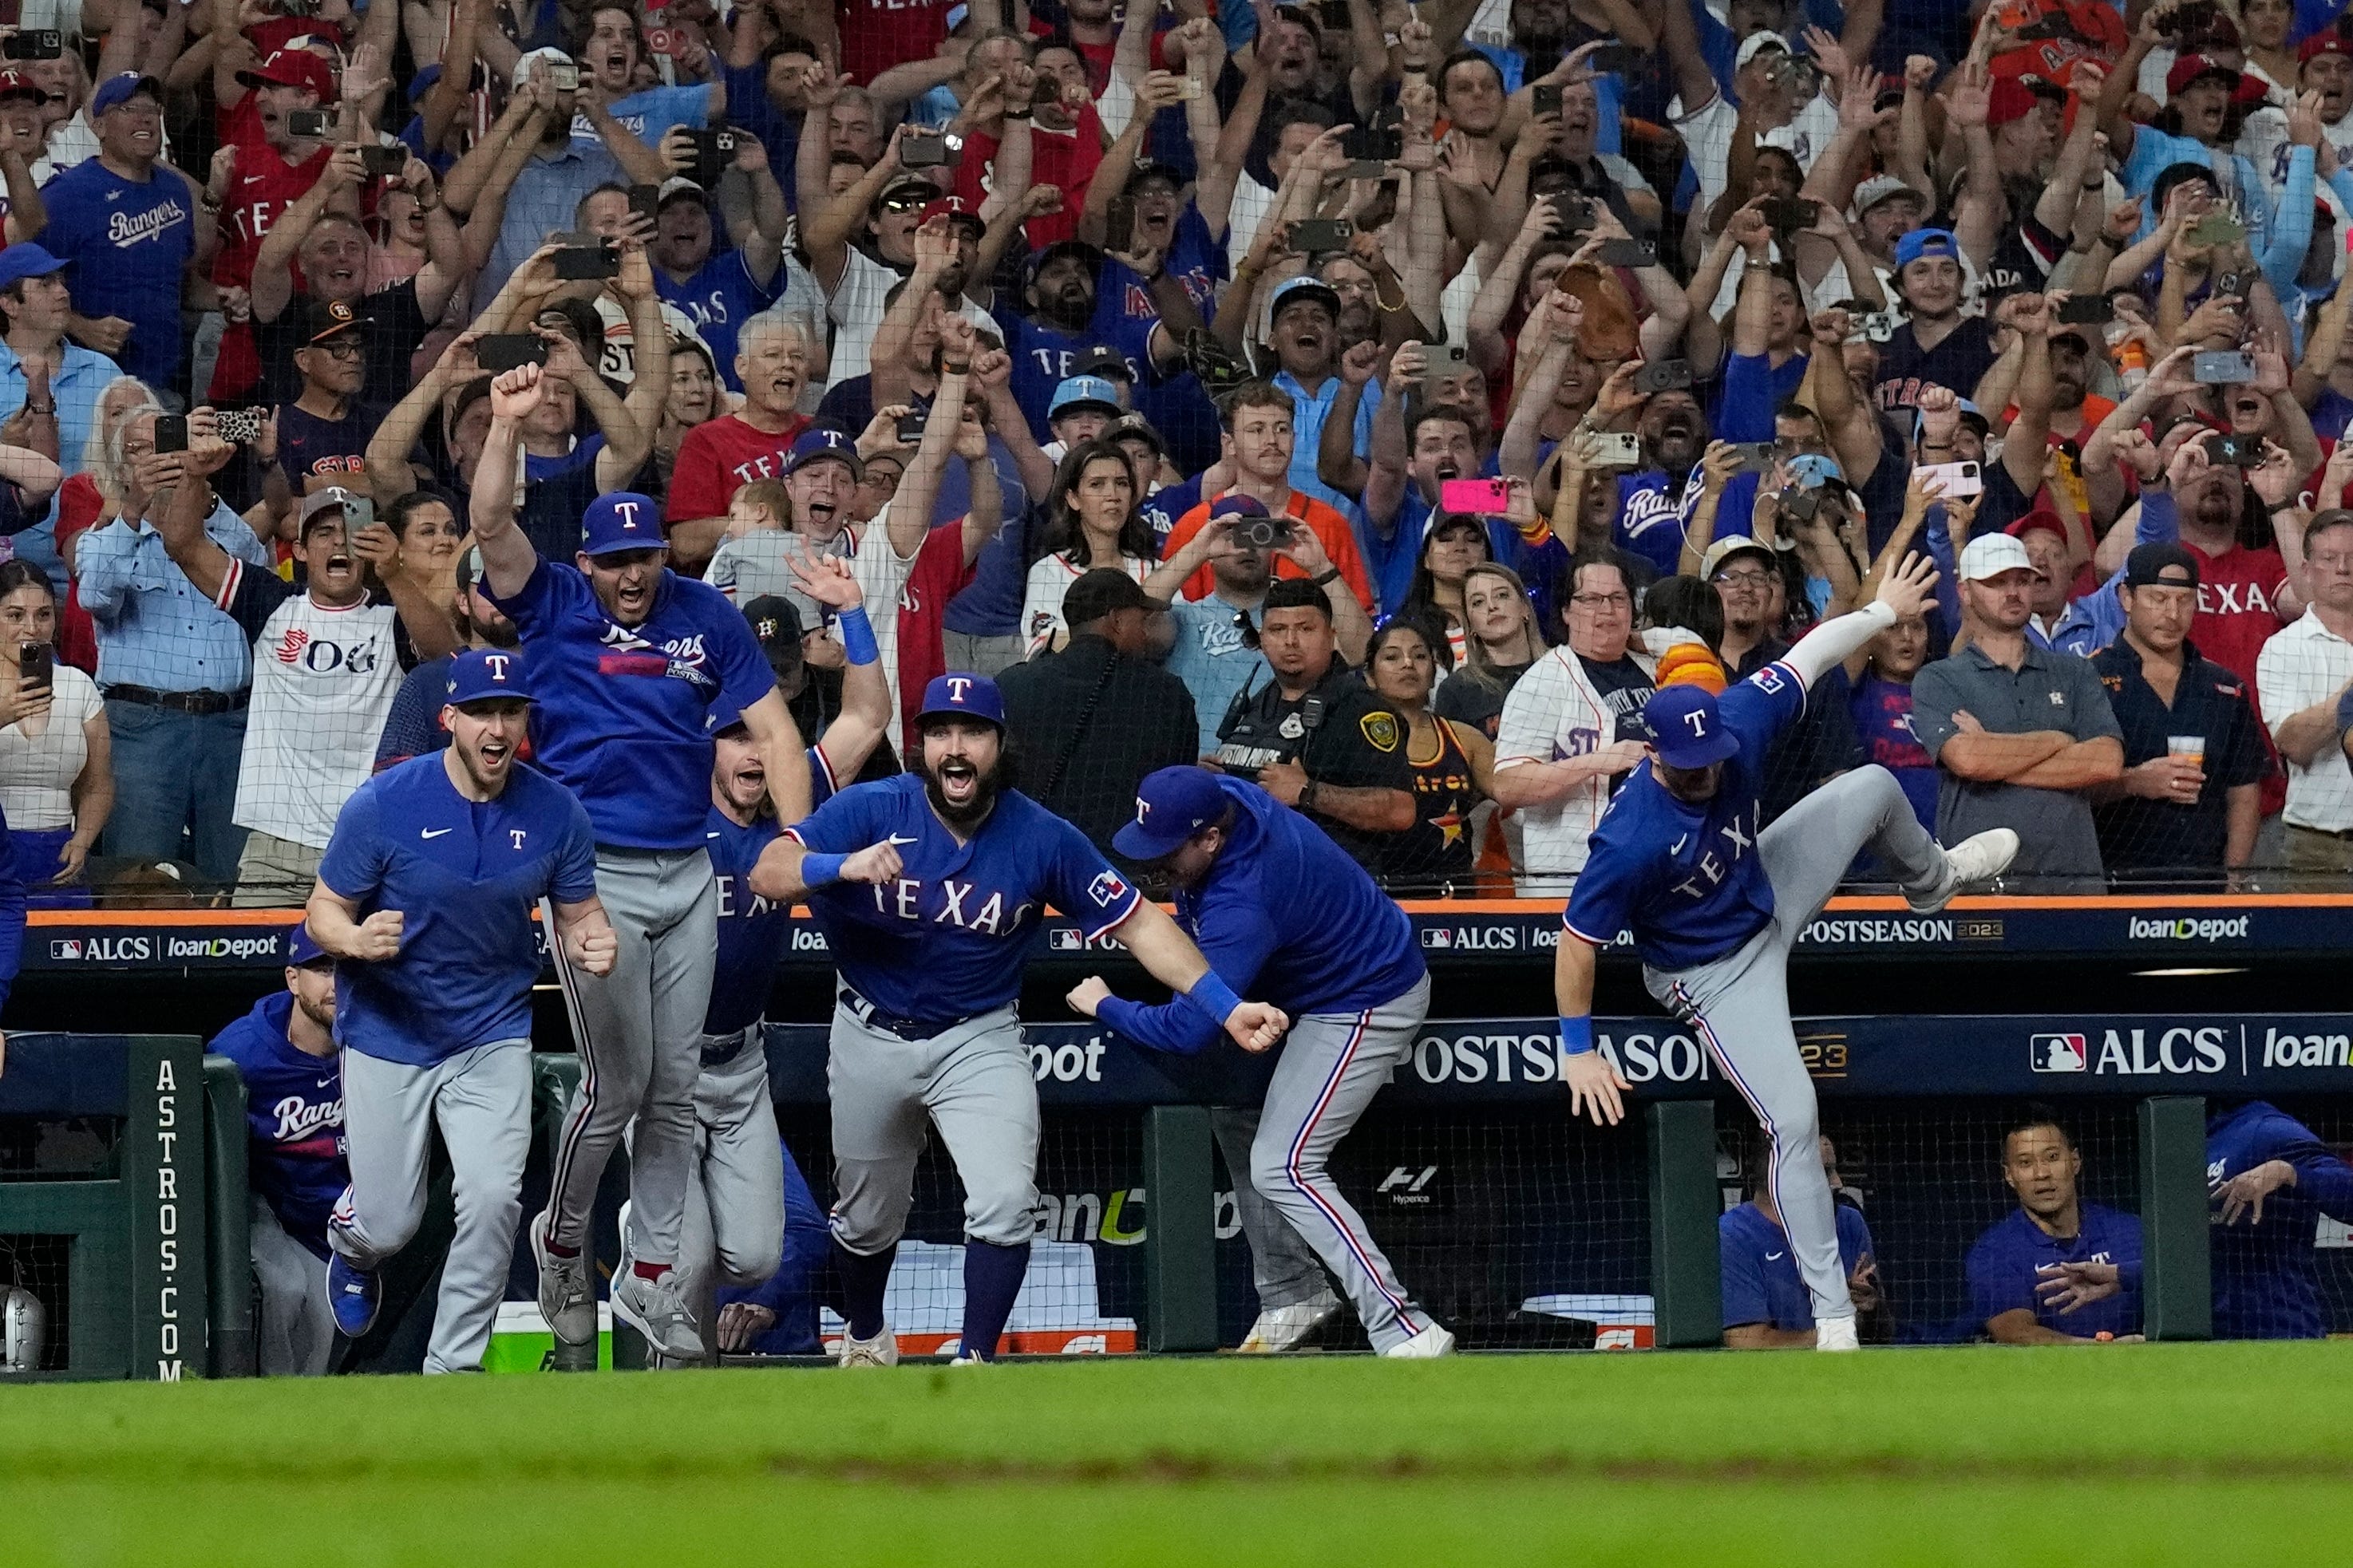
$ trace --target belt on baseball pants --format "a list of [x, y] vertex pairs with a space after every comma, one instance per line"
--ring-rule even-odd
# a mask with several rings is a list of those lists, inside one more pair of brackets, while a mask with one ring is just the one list
[[744, 1029], [723, 1035], [705, 1034], [701, 1051], [700, 1066], [706, 1069], [721, 1067], [735, 1059], [749, 1041], [756, 1038], [762, 1026], [756, 1023]]
[[101, 697], [109, 700], [121, 700], [199, 716], [208, 716], [241, 710], [248, 704], [249, 691], [225, 692], [216, 690], [164, 691], [134, 685], [114, 684], [102, 689]]
[[862, 1026], [911, 1041], [928, 1039], [982, 1015], [970, 1014], [956, 1017], [938, 1020], [908, 1018], [883, 1013], [852, 988], [845, 984], [840, 987], [839, 997], [842, 1004]]

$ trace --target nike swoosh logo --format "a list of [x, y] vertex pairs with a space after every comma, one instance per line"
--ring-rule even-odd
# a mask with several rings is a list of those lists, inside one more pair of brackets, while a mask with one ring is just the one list
[[453, 828], [445, 827], [440, 829], [434, 829], [421, 830], [421, 837], [429, 840], [452, 832]]
[[1783, 1252], [1771, 1252], [1765, 1255], [1766, 1261], [1779, 1260], [1787, 1255]]
[[902, 845], [912, 845], [920, 841], [919, 837], [902, 837], [893, 833], [886, 841], [893, 846]]
[[1688, 834], [1679, 837], [1671, 847], [1670, 854], [1679, 853], [1688, 841]]
[[716, 831], [706, 831], [706, 839], [716, 839], [722, 836]]

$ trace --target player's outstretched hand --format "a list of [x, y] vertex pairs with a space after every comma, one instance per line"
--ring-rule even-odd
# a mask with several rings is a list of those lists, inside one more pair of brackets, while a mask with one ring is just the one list
[[1617, 1125], [1624, 1116], [1623, 1097], [1631, 1088], [1605, 1056], [1596, 1050], [1563, 1058], [1562, 1079], [1569, 1089], [1572, 1119], [1581, 1114], [1588, 1116], [1596, 1126]]
[[617, 959], [617, 936], [607, 923], [576, 926], [565, 935], [568, 955], [574, 964], [593, 976], [602, 977], [610, 973]]
[[1097, 1017], [1099, 1005], [1113, 994], [1108, 985], [1100, 976], [1091, 975], [1082, 981], [1067, 994], [1066, 1001], [1073, 1010], [1089, 1018]]
[[2294, 1165], [2284, 1160], [2273, 1160], [2246, 1171], [2216, 1187], [2213, 1199], [2220, 1205], [2221, 1223], [2227, 1226], [2238, 1223], [2242, 1216], [2252, 1225], [2261, 1225], [2264, 1199], [2278, 1189], [2296, 1185], [2297, 1174]]
[[1226, 1030], [1245, 1051], [1261, 1055], [1279, 1042], [1291, 1026], [1291, 1021], [1282, 1011], [1268, 1004], [1244, 1000], [1229, 1014], [1225, 1022]]
[[2043, 1266], [2037, 1269], [2037, 1294], [2044, 1306], [2056, 1306], [2061, 1315], [2070, 1314], [2083, 1307], [2117, 1294], [2120, 1289], [2120, 1271], [2115, 1263], [2070, 1261]]
[[371, 914], [357, 926], [353, 943], [353, 956], [364, 961], [385, 961], [396, 956], [401, 945], [405, 916], [400, 910], [380, 910]]
[[902, 869], [902, 861], [895, 844], [887, 839], [845, 857], [840, 872], [840, 879], [881, 886], [895, 881]]
[[1938, 572], [1932, 558], [1911, 552], [1883, 580], [1876, 595], [1876, 602], [1887, 605], [1901, 619], [1918, 615], [1938, 579]]

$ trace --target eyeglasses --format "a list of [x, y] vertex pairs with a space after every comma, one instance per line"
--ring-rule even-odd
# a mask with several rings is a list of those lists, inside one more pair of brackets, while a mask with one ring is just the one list
[[1763, 587], [1771, 581], [1772, 574], [1760, 570], [1719, 573], [1713, 580], [1717, 585], [1724, 586]]
[[1615, 608], [1630, 610], [1633, 605], [1630, 595], [1621, 593], [1608, 594], [1581, 594], [1570, 595], [1571, 605], [1592, 610], [1599, 610]]
[[928, 197], [911, 193], [883, 197], [880, 204], [881, 210], [891, 213], [918, 212], [928, 204]]
[[339, 360], [356, 360], [362, 357], [364, 350], [361, 342], [353, 339], [339, 337], [322, 342], [314, 342], [308, 346]]

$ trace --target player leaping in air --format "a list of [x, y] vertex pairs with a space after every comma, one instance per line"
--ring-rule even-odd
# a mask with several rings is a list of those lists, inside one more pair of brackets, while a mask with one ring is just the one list
[[1630, 776], [1590, 837], [1591, 855], [1570, 896], [1555, 970], [1564, 1071], [1572, 1110], [1613, 1124], [1621, 1120], [1626, 1080], [1595, 1047], [1590, 1015], [1598, 950], [1630, 930], [1651, 994], [1694, 1027], [1774, 1142], [1770, 1190], [1812, 1302], [1820, 1350], [1857, 1349], [1854, 1310], [1842, 1268], [1829, 1184], [1820, 1159], [1817, 1101], [1794, 1037], [1785, 980], [1789, 950], [1862, 848], [1894, 868], [1915, 911], [1940, 910], [1963, 885], [1998, 876], [2018, 850], [2017, 834], [1998, 828], [1942, 849], [1918, 822], [1894, 775], [1875, 764], [1847, 773], [1808, 795], [1760, 833], [1766, 759], [1778, 734], [1803, 712], [1808, 685], [1900, 618], [1917, 614], [1937, 574], [1926, 560], [1912, 555], [1883, 582], [1873, 605], [1819, 625], [1779, 658], [1716, 697], [1698, 684], [1668, 685], [1642, 710], [1653, 738], [1651, 763]]

